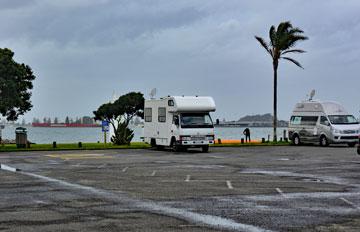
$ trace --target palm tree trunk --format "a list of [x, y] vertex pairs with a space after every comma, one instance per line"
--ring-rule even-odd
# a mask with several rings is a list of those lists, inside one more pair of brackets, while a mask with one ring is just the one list
[[278, 64], [278, 60], [273, 60], [273, 64], [274, 78], [274, 82], [273, 86], [274, 88], [273, 105], [273, 141], [276, 142], [277, 142], [277, 74]]

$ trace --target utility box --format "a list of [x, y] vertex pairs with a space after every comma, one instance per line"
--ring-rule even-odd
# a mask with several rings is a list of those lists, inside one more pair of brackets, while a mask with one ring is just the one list
[[26, 148], [27, 142], [27, 129], [22, 127], [19, 127], [15, 129], [16, 137], [16, 144], [17, 148]]

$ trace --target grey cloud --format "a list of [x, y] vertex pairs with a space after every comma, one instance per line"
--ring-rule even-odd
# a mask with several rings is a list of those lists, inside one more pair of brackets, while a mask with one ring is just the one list
[[219, 108], [214, 117], [235, 119], [245, 114], [272, 112], [272, 70], [270, 58], [258, 44], [252, 36], [257, 35], [267, 38], [269, 27], [285, 20], [291, 20], [293, 24], [303, 29], [310, 40], [298, 45], [309, 52], [295, 57], [306, 67], [304, 71], [287, 62], [281, 62], [279, 72], [279, 113], [281, 118], [287, 119], [295, 102], [301, 100], [313, 88], [318, 89], [318, 98], [342, 101], [350, 111], [356, 113], [360, 107], [354, 100], [354, 96], [358, 96], [358, 89], [354, 86], [359, 86], [358, 70], [360, 46], [357, 39], [360, 35], [360, 2], [353, 0], [344, 2], [335, 0], [323, 1], [277, 0], [271, 1], [205, 0], [201, 1], [141, 0], [122, 1], [60, 0], [37, 0], [25, 5], [9, 5], [0, 15], [0, 43], [13, 49], [17, 60], [29, 64], [34, 70], [38, 77], [35, 83], [33, 102], [35, 107], [26, 117], [61, 116], [73, 112], [74, 116], [91, 113], [98, 105], [110, 99], [113, 91], [119, 94], [134, 90], [148, 93], [151, 88], [158, 87], [159, 96], [171, 94], [178, 95], [186, 94], [213, 95]]

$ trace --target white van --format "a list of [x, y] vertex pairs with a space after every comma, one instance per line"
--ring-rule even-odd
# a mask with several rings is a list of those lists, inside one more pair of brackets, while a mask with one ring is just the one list
[[190, 147], [195, 147], [202, 148], [202, 152], [208, 152], [209, 145], [214, 143], [214, 128], [210, 113], [215, 111], [216, 108], [215, 103], [212, 97], [188, 96], [169, 96], [165, 98], [145, 100], [144, 115], [144, 141], [154, 147], [172, 147], [175, 151], [184, 149], [184, 150]]
[[298, 145], [302, 143], [312, 143], [319, 144], [322, 146], [326, 146], [333, 143], [338, 144], [342, 143], [347, 144], [352, 147], [358, 142], [359, 131], [360, 129], [359, 123], [355, 117], [347, 112], [341, 104], [334, 102], [325, 102], [310, 100], [296, 104], [290, 119], [288, 131], [289, 131], [289, 137], [294, 145]]

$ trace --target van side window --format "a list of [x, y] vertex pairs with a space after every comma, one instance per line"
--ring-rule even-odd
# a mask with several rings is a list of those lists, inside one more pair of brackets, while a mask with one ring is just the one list
[[301, 125], [313, 126], [316, 125], [316, 124], [318, 120], [318, 116], [302, 116], [301, 119]]
[[290, 124], [295, 125], [300, 125], [311, 126], [316, 125], [316, 124], [318, 120], [318, 116], [292, 116], [290, 120]]
[[158, 110], [158, 122], [166, 122], [166, 108], [164, 107], [159, 107]]
[[145, 108], [144, 110], [144, 114], [145, 122], [152, 122], [152, 108]]
[[328, 120], [325, 116], [321, 116], [320, 123], [320, 124], [325, 125], [326, 125], [325, 122], [325, 121], [329, 121]]

